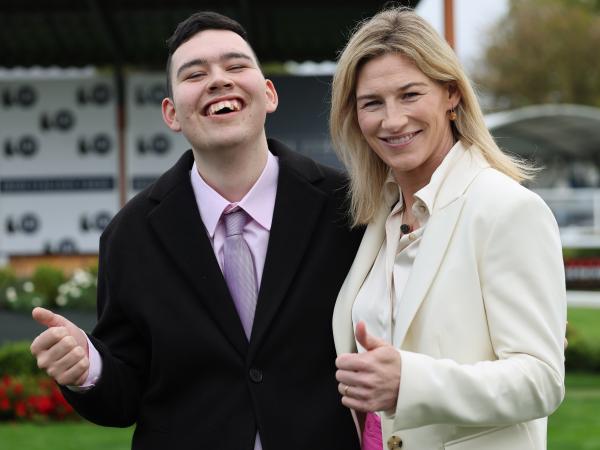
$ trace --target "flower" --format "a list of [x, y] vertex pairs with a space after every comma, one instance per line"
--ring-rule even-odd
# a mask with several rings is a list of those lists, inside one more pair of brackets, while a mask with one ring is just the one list
[[18, 382], [13, 385], [13, 391], [15, 395], [21, 395], [23, 392], [23, 384]]
[[51, 413], [54, 409], [54, 405], [52, 401], [49, 397], [45, 396], [37, 396], [31, 398], [32, 404], [37, 412], [41, 414], [47, 415]]
[[32, 297], [31, 304], [36, 307], [42, 305], [42, 299], [38, 296]]
[[92, 281], [92, 277], [90, 273], [81, 269], [77, 269], [74, 273], [72, 280], [75, 284], [84, 287], [84, 288], [89, 287]]
[[17, 299], [17, 293], [15, 288], [11, 286], [6, 289], [6, 297], [8, 301], [12, 303], [16, 301]]
[[27, 412], [26, 404], [22, 401], [18, 401], [15, 405], [15, 413], [18, 417], [22, 418], [26, 416]]
[[25, 281], [27, 282], [23, 283], [23, 290], [28, 293], [32, 293], [34, 291], [35, 287], [32, 281]]
[[14, 377], [6, 375], [0, 378], [0, 424], [5, 420], [24, 420], [38, 422], [53, 420], [78, 419], [73, 409], [66, 401], [55, 381], [45, 375], [37, 377], [19, 376]]
[[56, 300], [56, 304], [61, 307], [67, 305], [68, 301], [67, 297], [64, 295], [61, 294], [57, 296]]

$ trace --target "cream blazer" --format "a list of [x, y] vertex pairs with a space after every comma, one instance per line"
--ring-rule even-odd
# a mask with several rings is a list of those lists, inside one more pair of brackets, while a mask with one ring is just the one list
[[[564, 396], [564, 339], [566, 323], [566, 298], [563, 259], [557, 224], [547, 205], [535, 194], [490, 166], [473, 146], [457, 158], [439, 189], [407, 284], [398, 305], [400, 318], [395, 325], [392, 344], [402, 353], [401, 381], [396, 409], [381, 414], [384, 448], [408, 450], [541, 450], [546, 448], [547, 417], [558, 407]], [[385, 203], [367, 229], [351, 269], [338, 296], [333, 318], [334, 339], [338, 354], [356, 351], [351, 315], [352, 305], [385, 239], [385, 221], [392, 205]]]

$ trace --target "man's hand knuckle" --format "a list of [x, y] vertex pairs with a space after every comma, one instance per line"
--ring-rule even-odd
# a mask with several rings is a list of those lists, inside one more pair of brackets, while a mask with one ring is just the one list
[[87, 370], [88, 366], [88, 361], [86, 358], [82, 358], [84, 359], [79, 360], [76, 365], [77, 369], [83, 371]]
[[65, 331], [64, 327], [54, 327], [49, 329], [49, 333], [56, 339], [60, 339], [64, 337], [65, 335], [66, 329]]
[[70, 335], [66, 335], [62, 340], [62, 341], [66, 346], [68, 349], [72, 349], [76, 347], [77, 345], [76, 340]]

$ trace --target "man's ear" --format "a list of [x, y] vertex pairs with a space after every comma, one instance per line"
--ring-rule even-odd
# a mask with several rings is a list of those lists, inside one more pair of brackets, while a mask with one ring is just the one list
[[266, 87], [267, 113], [272, 113], [277, 109], [278, 103], [278, 96], [274, 85], [272, 81], [266, 78]]
[[177, 119], [174, 102], [168, 97], [162, 100], [162, 116], [164, 121], [169, 128], [174, 131], [177, 132], [181, 131], [181, 127]]

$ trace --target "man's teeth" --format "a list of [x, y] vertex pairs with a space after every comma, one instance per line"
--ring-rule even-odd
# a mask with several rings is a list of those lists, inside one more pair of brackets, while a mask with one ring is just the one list
[[237, 111], [241, 110], [242, 105], [239, 100], [234, 99], [232, 100], [227, 100], [214, 103], [209, 106], [207, 112], [208, 115], [212, 115], [217, 114], [220, 112], [226, 112]]
[[393, 145], [399, 145], [404, 144], [411, 140], [418, 133], [414, 132], [416, 133], [412, 133], [398, 137], [394, 137], [386, 138], [385, 140], [389, 143]]

